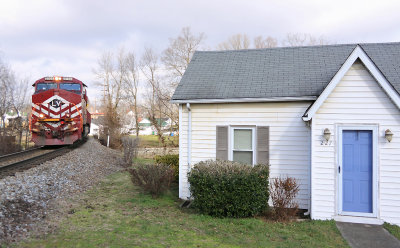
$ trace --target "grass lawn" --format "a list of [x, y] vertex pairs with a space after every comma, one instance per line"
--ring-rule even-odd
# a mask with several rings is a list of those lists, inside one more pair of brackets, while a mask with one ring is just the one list
[[286, 224], [266, 222], [258, 218], [236, 219], [220, 219], [195, 213], [193, 210], [180, 209], [175, 190], [158, 199], [154, 199], [148, 195], [142, 193], [131, 184], [128, 173], [116, 173], [108, 178], [98, 187], [86, 193], [80, 207], [76, 207], [67, 218], [63, 220], [59, 230], [55, 233], [44, 238], [18, 244], [18, 247], [348, 247], [342, 238], [333, 221], [306, 221]]
[[386, 229], [394, 236], [398, 239], [400, 239], [400, 227], [396, 225], [392, 225], [388, 223], [384, 223], [384, 225], [383, 225], [385, 229]]
[[142, 158], [138, 157], [133, 159], [133, 163], [148, 164], [156, 163], [155, 162], [155, 160], [151, 158]]
[[[140, 147], [163, 147], [161, 141], [160, 143], [157, 135], [139, 135], [140, 141]], [[164, 136], [165, 138], [166, 143], [167, 147], [178, 147], [179, 143], [179, 137], [177, 136]]]

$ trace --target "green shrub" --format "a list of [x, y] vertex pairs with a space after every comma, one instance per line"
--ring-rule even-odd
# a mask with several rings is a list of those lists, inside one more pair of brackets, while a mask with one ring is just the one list
[[162, 155], [164, 156], [156, 155], [154, 158], [155, 162], [159, 164], [165, 164], [170, 166], [174, 169], [174, 173], [175, 181], [178, 182], [179, 180], [179, 155], [177, 154], [171, 154], [167, 155]]
[[199, 209], [202, 213], [218, 217], [245, 217], [254, 216], [266, 210], [268, 206], [269, 192], [268, 187], [269, 165], [261, 165], [251, 166], [229, 161], [214, 160], [209, 160], [196, 164], [188, 174], [188, 180], [190, 184], [190, 189], [191, 193], [194, 198], [193, 205], [195, 208]]
[[136, 185], [141, 187], [145, 191], [149, 193], [154, 197], [157, 197], [167, 190], [169, 189], [170, 185], [174, 178], [174, 173], [173, 169], [169, 166], [164, 164], [136, 164], [127, 170], [129, 171], [131, 177], [131, 181]]

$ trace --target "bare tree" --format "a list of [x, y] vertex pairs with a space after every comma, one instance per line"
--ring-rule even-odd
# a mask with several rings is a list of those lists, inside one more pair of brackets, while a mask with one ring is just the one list
[[7, 64], [0, 58], [0, 118], [1, 118], [0, 122], [1, 132], [0, 131], [1, 136], [5, 136], [5, 115], [13, 106], [13, 91], [14, 79], [15, 79], [13, 74], [11, 70]]
[[[19, 81], [9, 66], [0, 58], [0, 154], [18, 151], [22, 148], [21, 146], [24, 129], [27, 133], [28, 122], [27, 118], [22, 116], [22, 113], [28, 113], [30, 108], [28, 105], [29, 97], [29, 79], [26, 78]], [[8, 120], [8, 124], [6, 128], [6, 113], [15, 111], [16, 116]], [[19, 138], [18, 143], [16, 142], [17, 135]], [[24, 117], [26, 119], [24, 124]]]
[[152, 88], [151, 95], [151, 103], [153, 106], [156, 98], [156, 89], [158, 88], [159, 82], [158, 78], [157, 77], [157, 73], [159, 69], [159, 63], [158, 65], [159, 60], [158, 55], [156, 55], [152, 48], [145, 48], [145, 51], [143, 55], [142, 55], [140, 68], [147, 81], [148, 85]]
[[162, 112], [163, 105], [162, 100], [162, 96], [160, 84], [160, 79], [158, 74], [160, 69], [159, 64], [159, 58], [154, 51], [150, 48], [145, 48], [144, 54], [141, 59], [141, 64], [140, 68], [142, 72], [146, 79], [147, 84], [150, 88], [150, 92], [147, 96], [147, 114], [149, 119], [151, 123], [156, 129], [160, 141], [164, 146], [165, 142], [165, 139], [162, 134]]
[[164, 89], [164, 92], [162, 100], [164, 107], [164, 113], [163, 111], [164, 116], [165, 116], [171, 119], [170, 133], [171, 132], [172, 132], [174, 127], [178, 127], [179, 125], [179, 112], [178, 105], [176, 104], [172, 104], [170, 101], [171, 97], [173, 93], [173, 89], [169, 88], [170, 89]]
[[248, 49], [250, 46], [250, 41], [247, 35], [245, 34], [238, 34], [231, 36], [227, 41], [220, 43], [217, 47], [218, 50], [233, 50]]
[[193, 34], [191, 31], [190, 27], [184, 27], [178, 37], [174, 38], [170, 38], [170, 42], [169, 46], [163, 53], [161, 59], [165, 68], [169, 73], [169, 79], [168, 77], [170, 87], [165, 87], [162, 91], [159, 98], [162, 102], [164, 106], [164, 116], [171, 118], [171, 124], [170, 131], [172, 131], [172, 126], [178, 126], [178, 108], [176, 104], [171, 104], [170, 100], [173, 93], [173, 89], [175, 89], [184, 73], [195, 51], [198, 50], [203, 43], [205, 39], [205, 33]]
[[325, 45], [332, 44], [332, 42], [331, 42], [324, 37], [322, 36], [316, 37], [310, 34], [306, 33], [288, 33], [282, 43], [283, 46], [304, 46], [321, 45]]
[[107, 128], [110, 135], [111, 144], [115, 145], [119, 139], [120, 134], [121, 122], [120, 114], [118, 108], [120, 103], [123, 98], [123, 84], [126, 73], [126, 67], [124, 61], [124, 50], [120, 49], [119, 53], [115, 56], [110, 52], [104, 52], [98, 61], [98, 65], [94, 72], [97, 77], [99, 81], [99, 85], [103, 88], [103, 105], [105, 109], [105, 119]]
[[277, 47], [278, 43], [277, 39], [270, 36], [268, 36], [264, 39], [262, 36], [258, 36], [254, 38], [254, 46], [256, 49], [265, 48], [270, 48]]
[[127, 96], [128, 102], [131, 108], [133, 108], [134, 112], [135, 123], [136, 135], [138, 138], [139, 134], [139, 126], [138, 103], [138, 97], [139, 81], [139, 67], [134, 53], [133, 52], [126, 54], [125, 58], [126, 70], [126, 74], [124, 80], [124, 89], [125, 93]]
[[205, 39], [205, 34], [201, 33], [197, 35], [192, 34], [190, 27], [184, 27], [178, 37], [174, 38], [175, 39], [170, 38], [170, 42], [169, 46], [163, 53], [161, 59], [166, 69], [171, 73], [172, 79], [172, 86], [175, 88], [179, 82], [185, 71], [194, 53], [199, 47]]
[[28, 132], [28, 120], [26, 117], [25, 121], [21, 115], [25, 112], [27, 115], [31, 109], [29, 105], [28, 105], [30, 93], [29, 86], [30, 80], [29, 78], [25, 78], [20, 80], [14, 80], [15, 82], [12, 87], [12, 97], [13, 95], [12, 107], [16, 112], [17, 116], [14, 120], [14, 125], [13, 127], [18, 134], [18, 143], [20, 147], [22, 143], [23, 131]]
[[[307, 33], [288, 33], [285, 38], [282, 42], [280, 42], [282, 46], [302, 46], [323, 45], [332, 44], [332, 42], [328, 40], [323, 36], [318, 37]], [[249, 38], [246, 34], [237, 34], [230, 37], [227, 41], [220, 43], [217, 47], [217, 49], [222, 50], [234, 50], [247, 49], [251, 46]], [[279, 44], [278, 40], [274, 37], [268, 36], [264, 39], [263, 36], [256, 36], [253, 41], [253, 47], [257, 49], [262, 48], [270, 48], [277, 47]]]
[[18, 118], [25, 109], [26, 111], [26, 106], [29, 101], [30, 92], [29, 88], [30, 80], [29, 78], [25, 78], [20, 80], [15, 80], [15, 83], [12, 88], [13, 92], [13, 100], [12, 107], [16, 112], [18, 116]]
[[121, 48], [116, 56], [116, 61], [115, 61], [113, 70], [111, 71], [112, 83], [113, 88], [109, 89], [112, 93], [111, 95], [113, 99], [113, 106], [116, 110], [117, 109], [120, 102], [123, 98], [122, 93], [125, 76], [127, 72], [127, 69], [125, 61], [125, 52], [123, 48]]

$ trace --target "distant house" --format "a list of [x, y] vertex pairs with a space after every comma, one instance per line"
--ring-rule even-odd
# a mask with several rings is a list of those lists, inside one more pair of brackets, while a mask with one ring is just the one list
[[[140, 120], [139, 124], [140, 130], [140, 134], [143, 135], [156, 135], [157, 133], [157, 129], [152, 125], [151, 121], [147, 118], [144, 118]], [[159, 126], [161, 122], [161, 126], [162, 130], [166, 130], [170, 128], [171, 124], [171, 119], [169, 118], [156, 118]]]
[[[161, 122], [161, 128], [168, 128], [171, 124], [171, 119], [169, 118], [157, 118], [157, 125], [160, 125]], [[148, 118], [144, 118], [140, 120], [139, 125], [141, 127], [148, 127], [152, 126], [152, 125], [151, 121]]]
[[172, 102], [179, 104], [179, 141], [180, 147], [179, 198], [187, 199], [190, 195], [187, 173], [195, 163], [209, 159], [232, 160], [250, 164], [267, 163], [271, 165], [271, 177], [288, 176], [294, 177], [300, 182], [300, 191], [297, 198], [301, 208], [307, 209], [313, 219], [334, 219], [344, 221], [379, 224], [385, 221], [400, 225], [400, 43], [381, 43], [377, 44], [356, 44], [226, 51], [207, 51], [195, 53], [172, 98]]
[[150, 127], [151, 125], [151, 121], [147, 118], [141, 118], [141, 120], [139, 122], [139, 127]]
[[[11, 112], [7, 112], [3, 117], [4, 119], [4, 123], [6, 127], [14, 125], [20, 125], [22, 121], [26, 121], [27, 119], [27, 114], [25, 113], [19, 113], [19, 114], [13, 111], [9, 111]], [[2, 126], [1, 120], [0, 122], [0, 126]]]

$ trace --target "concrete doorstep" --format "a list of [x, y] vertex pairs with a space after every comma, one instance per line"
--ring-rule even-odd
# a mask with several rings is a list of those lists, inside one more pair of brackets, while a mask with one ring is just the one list
[[400, 248], [400, 241], [392, 235], [381, 225], [362, 224], [341, 222], [336, 222], [336, 225], [344, 238], [348, 243], [351, 247], [356, 248], [382, 247], [387, 248]]

